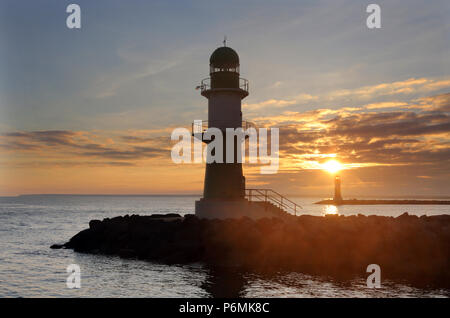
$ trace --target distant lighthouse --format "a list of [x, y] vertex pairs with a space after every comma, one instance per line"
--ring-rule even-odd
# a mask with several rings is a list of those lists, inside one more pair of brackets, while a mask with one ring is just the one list
[[250, 124], [242, 119], [241, 101], [249, 95], [249, 88], [248, 81], [240, 77], [240, 64], [239, 57], [235, 50], [227, 46], [224, 40], [224, 46], [217, 48], [212, 54], [209, 61], [209, 78], [202, 80], [200, 85], [201, 95], [208, 99], [208, 120], [200, 123], [194, 121], [193, 128], [193, 136], [204, 141], [209, 148], [211, 141], [204, 138], [204, 133], [210, 128], [217, 128], [222, 132], [223, 140], [223, 162], [214, 162], [206, 164], [204, 183], [203, 197], [195, 203], [195, 215], [202, 218], [237, 218], [245, 216], [252, 218], [272, 217], [276, 216], [281, 217], [285, 216], [288, 210], [295, 214], [299, 206], [270, 189], [246, 189], [245, 178], [243, 174], [242, 165], [237, 159], [237, 149], [245, 139], [234, 138], [234, 163], [226, 163], [226, 128], [242, 128], [246, 130]]
[[342, 200], [341, 189], [341, 181], [340, 176], [336, 175], [335, 177], [334, 184], [335, 182], [334, 200], [335, 203], [341, 203], [343, 199]]

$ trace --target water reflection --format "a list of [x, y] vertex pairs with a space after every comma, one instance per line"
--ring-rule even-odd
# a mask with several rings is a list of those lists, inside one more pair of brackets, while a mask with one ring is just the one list
[[333, 205], [325, 205], [323, 208], [323, 215], [336, 215], [340, 214], [337, 212], [339, 212], [337, 207]]
[[248, 282], [245, 276], [245, 272], [237, 268], [223, 267], [209, 267], [207, 279], [203, 282], [202, 287], [211, 297], [218, 298], [231, 298], [244, 297], [243, 292]]
[[277, 272], [273, 274], [242, 271], [237, 268], [208, 268], [208, 274], [206, 279], [201, 286], [211, 297], [230, 298], [243, 297], [257, 298], [262, 297], [288, 297], [292, 298], [305, 297], [410, 297], [448, 297], [448, 290], [442, 289], [421, 289], [387, 280], [383, 280], [382, 288], [378, 289], [373, 289], [367, 288], [365, 276], [355, 278], [348, 280], [340, 280], [329, 277], [315, 276], [302, 273], [290, 272]]

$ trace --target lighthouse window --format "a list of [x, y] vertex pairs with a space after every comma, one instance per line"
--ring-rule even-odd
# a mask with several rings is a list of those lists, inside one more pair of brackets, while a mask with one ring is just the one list
[[239, 67], [215, 67], [211, 66], [210, 69], [210, 73], [221, 72], [232, 72], [239, 73]]

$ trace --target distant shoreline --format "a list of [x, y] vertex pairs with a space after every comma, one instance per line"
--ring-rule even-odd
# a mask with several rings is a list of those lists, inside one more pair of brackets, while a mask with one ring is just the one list
[[181, 197], [198, 197], [203, 196], [200, 194], [19, 194], [21, 195], [0, 196], [0, 198], [11, 198], [16, 197], [14, 198], [27, 197], [62, 197], [66, 196], [77, 197], [172, 197], [176, 196]]
[[[201, 197], [202, 193], [196, 194], [126, 194], [69, 194], [71, 193], [53, 194], [28, 194], [6, 195], [0, 195], [0, 198], [41, 197], [62, 197], [66, 196], [79, 197]], [[446, 201], [450, 202], [450, 196], [440, 195], [419, 195], [415, 196], [361, 196], [368, 199], [360, 199], [342, 200], [346, 202], [349, 201], [423, 201]], [[296, 195], [292, 194], [286, 196], [290, 198], [312, 198], [316, 199], [327, 196], [321, 195]], [[325, 199], [315, 203], [318, 204], [330, 204], [329, 202], [334, 201], [331, 199]], [[326, 203], [318, 203], [320, 202], [328, 202]]]

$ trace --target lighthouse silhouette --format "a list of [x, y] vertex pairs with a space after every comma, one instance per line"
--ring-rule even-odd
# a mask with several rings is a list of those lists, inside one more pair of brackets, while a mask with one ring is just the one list
[[[202, 95], [208, 99], [208, 127], [219, 128], [222, 132], [225, 146], [227, 141], [225, 132], [226, 128], [242, 128], [242, 122], [241, 100], [248, 96], [248, 81], [239, 77], [239, 56], [232, 48], [224, 46], [215, 50], [210, 57], [210, 86], [202, 90]], [[233, 163], [208, 163], [206, 166], [204, 190], [203, 195], [205, 199], [242, 199], [245, 195], [245, 180], [242, 169], [242, 163], [238, 163], [236, 156]], [[226, 154], [226, 148], [224, 145], [223, 150], [223, 162], [225, 162]], [[237, 144], [239, 141], [234, 142], [234, 154], [237, 155]]]
[[[211, 139], [204, 139], [204, 132], [211, 128], [219, 129], [222, 133], [223, 138], [222, 149], [223, 161], [206, 163], [203, 197], [195, 203], [195, 215], [202, 218], [237, 218], [245, 216], [255, 218], [282, 216], [286, 215], [289, 203], [294, 203], [269, 189], [246, 189], [241, 160], [237, 160], [238, 149], [246, 139], [233, 136], [233, 140], [227, 140], [226, 133], [226, 128], [241, 128], [245, 130], [252, 125], [242, 119], [241, 101], [249, 95], [249, 85], [247, 80], [240, 77], [240, 65], [239, 56], [233, 48], [227, 47], [224, 40], [224, 46], [217, 48], [210, 57], [210, 77], [202, 80], [201, 85], [197, 87], [201, 90], [201, 95], [208, 99], [208, 121], [194, 122], [192, 129], [194, 137], [203, 141], [210, 147]], [[226, 161], [226, 142], [234, 142], [234, 161], [230, 163]]]
[[341, 187], [341, 181], [340, 176], [336, 175], [335, 178], [334, 182], [335, 184], [334, 197], [333, 199], [336, 204], [338, 204], [342, 203], [343, 199], [342, 200]]

